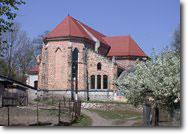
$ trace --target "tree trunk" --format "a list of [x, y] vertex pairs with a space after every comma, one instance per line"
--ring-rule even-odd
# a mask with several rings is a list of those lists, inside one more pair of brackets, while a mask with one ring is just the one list
[[157, 107], [155, 106], [153, 106], [152, 109], [152, 126], [154, 127], [158, 126], [159, 116], [159, 111]]

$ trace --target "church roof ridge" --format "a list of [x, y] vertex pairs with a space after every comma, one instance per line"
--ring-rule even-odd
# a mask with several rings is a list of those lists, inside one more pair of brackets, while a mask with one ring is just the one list
[[130, 35], [122, 36], [107, 36], [97, 31], [83, 23], [78, 20], [74, 18], [68, 14], [68, 16], [60, 23], [50, 32], [45, 36], [44, 40], [52, 39], [56, 38], [71, 37], [75, 37], [87, 39], [95, 42], [98, 41], [106, 46], [107, 49], [110, 48], [110, 50], [108, 54], [108, 56], [134, 56], [147, 57], [147, 56], [144, 52], [132, 38]]

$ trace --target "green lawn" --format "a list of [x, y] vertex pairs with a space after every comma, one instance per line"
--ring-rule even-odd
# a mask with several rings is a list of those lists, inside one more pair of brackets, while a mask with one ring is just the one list
[[104, 118], [109, 119], [130, 119], [128, 118], [132, 119], [130, 118], [137, 119], [142, 119], [142, 114], [137, 112], [132, 111], [128, 111], [124, 110], [125, 111], [121, 110], [109, 110], [111, 111], [103, 110], [93, 109], [89, 109], [89, 110], [97, 113]]
[[49, 99], [35, 99], [34, 102], [37, 103], [37, 102], [41, 104], [45, 104], [51, 106], [58, 105], [60, 101], [56, 99], [51, 99], [47, 98]]
[[82, 100], [82, 102], [89, 103], [99, 103], [112, 104], [128, 104], [126, 102], [112, 101], [106, 101], [94, 100], [90, 101]]
[[73, 126], [77, 126], [86, 127], [91, 125], [92, 123], [92, 122], [91, 118], [86, 115], [82, 114], [72, 125]]

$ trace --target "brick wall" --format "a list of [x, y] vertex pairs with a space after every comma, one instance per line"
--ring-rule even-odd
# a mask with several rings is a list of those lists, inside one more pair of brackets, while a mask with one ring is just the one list
[[[117, 75], [117, 65], [116, 65], [110, 60], [105, 57], [102, 56], [90, 50], [88, 50], [88, 71], [89, 85], [91, 85], [91, 83], [90, 79], [91, 75], [95, 75], [95, 79], [97, 76], [97, 75], [101, 75], [101, 86], [103, 90], [103, 75], [107, 75], [108, 77], [108, 89], [113, 90], [117, 89], [116, 88], [113, 84], [113, 81], [116, 79]], [[101, 70], [97, 70], [97, 64], [100, 63], [101, 63], [102, 67], [101, 65]]]
[[[113, 84], [113, 80], [116, 78], [117, 74], [117, 66], [105, 57], [102, 56], [96, 53], [92, 50], [90, 49], [86, 49], [84, 43], [72, 41], [52, 41], [50, 42], [49, 42], [42, 48], [41, 59], [39, 67], [39, 88], [41, 89], [56, 90], [70, 90], [71, 88], [71, 51], [73, 51], [75, 47], [79, 50], [78, 57], [78, 89], [81, 90], [86, 90], [90, 85], [90, 76], [93, 75], [101, 75], [101, 80], [103, 79], [103, 75], [107, 75], [108, 77], [108, 86], [110, 90], [114, 90], [116, 89], [114, 85]], [[97, 62], [101, 62], [102, 66], [102, 70], [97, 70]], [[102, 86], [103, 88], [103, 82], [101, 82]]]

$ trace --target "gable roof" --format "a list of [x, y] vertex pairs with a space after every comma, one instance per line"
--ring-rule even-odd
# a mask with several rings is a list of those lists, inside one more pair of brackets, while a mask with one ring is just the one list
[[32, 68], [31, 67], [28, 73], [32, 75], [40, 73], [39, 72], [39, 66], [36, 66]]
[[110, 52], [109, 50], [108, 56], [134, 56], [147, 57], [147, 56], [143, 51], [137, 44], [130, 36], [114, 36], [112, 37], [104, 37], [104, 39], [111, 47]]
[[95, 36], [98, 40], [104, 44], [107, 44], [108, 45], [104, 39], [102, 38], [106, 37], [106, 36], [99, 32], [93, 29], [85, 24], [81, 22], [79, 22], [85, 29]]

